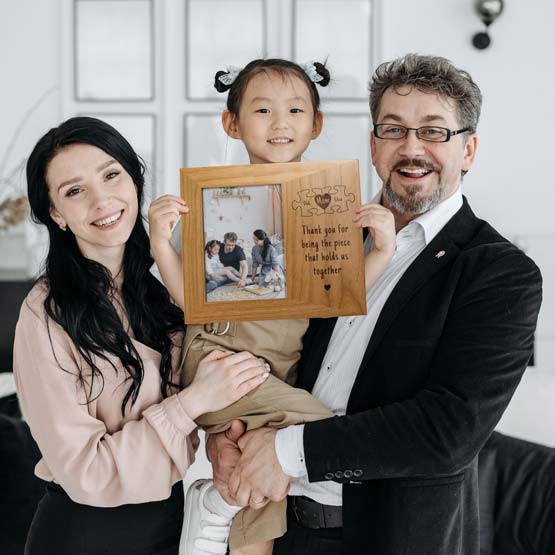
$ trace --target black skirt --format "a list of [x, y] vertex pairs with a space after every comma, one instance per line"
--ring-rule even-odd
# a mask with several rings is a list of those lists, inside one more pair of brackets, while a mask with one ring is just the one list
[[171, 497], [163, 501], [124, 505], [112, 508], [102, 508], [79, 504], [71, 500], [60, 486], [51, 483], [46, 486], [46, 493], [39, 503], [28, 534], [24, 555], [127, 555], [177, 555], [183, 520], [183, 484], [179, 482], [172, 487]]

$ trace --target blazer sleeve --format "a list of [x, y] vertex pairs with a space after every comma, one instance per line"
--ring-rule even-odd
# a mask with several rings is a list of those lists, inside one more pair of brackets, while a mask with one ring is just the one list
[[92, 416], [77, 377], [78, 363], [72, 342], [61, 328], [38, 312], [37, 306], [30, 307], [26, 300], [22, 308], [16, 329], [14, 349], [14, 375], [22, 412], [30, 427], [47, 467], [54, 479], [75, 502], [94, 506], [107, 507], [165, 499], [169, 497], [172, 485], [183, 477], [194, 458], [194, 436], [195, 424], [189, 417], [176, 394], [146, 409], [139, 419], [126, 421], [116, 433], [109, 433], [104, 422]]
[[470, 463], [495, 427], [519, 382], [531, 355], [534, 333], [541, 301], [541, 274], [533, 262], [523, 254], [514, 250], [512, 254], [499, 257], [481, 270], [476, 270], [451, 300], [442, 334], [437, 344], [426, 382], [413, 397], [358, 413], [305, 424], [304, 431], [305, 458], [310, 482], [331, 479], [340, 482], [348, 482], [346, 478], [331, 477], [337, 470], [350, 469], [357, 481], [401, 477], [427, 477], [455, 473]]

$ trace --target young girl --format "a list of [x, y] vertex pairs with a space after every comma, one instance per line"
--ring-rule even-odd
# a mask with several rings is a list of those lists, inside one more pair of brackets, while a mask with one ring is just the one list
[[265, 231], [261, 229], [258, 229], [253, 232], [253, 237], [254, 245], [251, 252], [252, 260], [252, 281], [256, 283], [256, 273], [259, 266], [260, 270], [258, 277], [258, 284], [264, 287], [266, 276], [273, 271], [277, 272], [281, 274], [282, 270], [278, 260], [278, 255], [275, 247], [271, 244], [270, 240]]
[[183, 513], [182, 477], [194, 459], [196, 416], [226, 406], [263, 381], [264, 365], [256, 358], [240, 352], [224, 359], [214, 352], [201, 363], [192, 386], [180, 392], [177, 384], [180, 347], [183, 335], [182, 311], [172, 303], [166, 290], [149, 271], [153, 262], [148, 238], [140, 213], [144, 184], [144, 167], [130, 145], [113, 127], [92, 117], [71, 118], [40, 138], [27, 163], [28, 195], [33, 219], [47, 228], [50, 243], [44, 272], [25, 299], [16, 328], [14, 347], [14, 374], [21, 408], [42, 455], [34, 472], [48, 484], [30, 528], [25, 551], [27, 555], [130, 553], [141, 555], [175, 555], [178, 549]]
[[[318, 136], [322, 128], [323, 116], [319, 109], [319, 96], [315, 84], [326, 86], [329, 82], [329, 73], [323, 65], [316, 63], [303, 66], [284, 60], [254, 60], [238, 73], [221, 71], [216, 74], [215, 85], [219, 92], [229, 91], [226, 110], [222, 114], [222, 125], [230, 137], [243, 140], [251, 163], [298, 162], [312, 140]], [[217, 326], [188, 326], [184, 347], [185, 361], [184, 373], [186, 384], [194, 377], [198, 360], [213, 349], [232, 351], [249, 350], [269, 362], [272, 374], [264, 384], [226, 410], [204, 415], [196, 420], [209, 434], [227, 429], [233, 419], [241, 419], [250, 430], [268, 424], [277, 427], [331, 417], [332, 413], [307, 392], [287, 385], [294, 383], [296, 369], [308, 320], [231, 322], [220, 331]], [[179, 555], [190, 555], [194, 553], [225, 553], [230, 521], [234, 519], [229, 540], [232, 554], [271, 554], [273, 539], [285, 533], [285, 502], [270, 504], [259, 510], [248, 508], [243, 511], [226, 503], [210, 481], [193, 483], [187, 494], [184, 529]], [[171, 295], [179, 305], [183, 307], [183, 290], [181, 260], [171, 243], [171, 229], [181, 214], [188, 212], [188, 206], [178, 197], [167, 195], [156, 200], [149, 209], [152, 250], [163, 279]], [[365, 258], [367, 287], [373, 283], [391, 259], [395, 246], [395, 233], [392, 213], [377, 205], [367, 205], [356, 211], [355, 225], [369, 227], [375, 246]]]
[[207, 285], [207, 292], [209, 292], [208, 287], [208, 282], [215, 282], [216, 287], [228, 281], [238, 282], [242, 279], [240, 273], [232, 267], [225, 267], [219, 258], [220, 244], [217, 240], [209, 240], [205, 246], [205, 269]]

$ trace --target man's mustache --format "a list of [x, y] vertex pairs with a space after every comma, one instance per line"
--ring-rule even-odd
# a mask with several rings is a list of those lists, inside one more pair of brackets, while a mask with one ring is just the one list
[[403, 159], [398, 162], [392, 167], [391, 171], [395, 171], [404, 168], [409, 167], [426, 169], [432, 171], [440, 173], [441, 167], [437, 166], [431, 162], [421, 159]]

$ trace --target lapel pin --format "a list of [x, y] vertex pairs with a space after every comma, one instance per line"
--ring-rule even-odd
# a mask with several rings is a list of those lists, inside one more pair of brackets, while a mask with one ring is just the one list
[[441, 250], [434, 256], [439, 259], [439, 258], [443, 257], [446, 253], [444, 250]]

